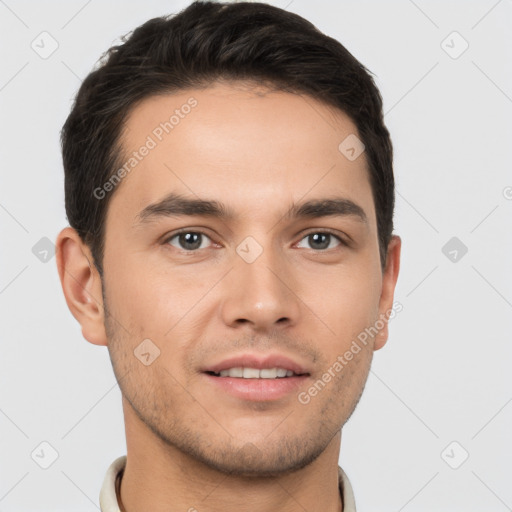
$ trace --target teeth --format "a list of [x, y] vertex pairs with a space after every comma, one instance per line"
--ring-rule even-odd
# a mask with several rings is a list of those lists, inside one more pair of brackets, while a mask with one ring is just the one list
[[247, 379], [248, 378], [259, 378], [260, 376], [260, 370], [252, 368], [244, 368], [243, 371], [243, 378]]
[[230, 377], [243, 377], [243, 368], [239, 367], [228, 369], [220, 371], [220, 376], [223, 377], [229, 376]]
[[261, 377], [262, 378], [270, 378], [275, 379], [277, 376], [277, 368], [273, 368], [275, 369], [264, 369], [260, 370], [259, 374]]
[[220, 371], [220, 377], [233, 377], [251, 379], [259, 378], [266, 379], [271, 379], [295, 376], [293, 371], [280, 368], [263, 369], [235, 367], [233, 368], [227, 369]]

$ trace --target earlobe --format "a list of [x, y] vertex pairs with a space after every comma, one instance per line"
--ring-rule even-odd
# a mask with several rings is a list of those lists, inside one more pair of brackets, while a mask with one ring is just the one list
[[107, 345], [107, 339], [104, 326], [104, 310], [101, 279], [93, 261], [89, 248], [83, 243], [78, 234], [73, 228], [67, 227], [60, 232], [56, 241], [56, 260], [60, 281], [67, 305], [76, 320], [80, 323], [83, 336], [91, 343], [99, 345]]
[[379, 305], [379, 317], [385, 324], [375, 338], [374, 345], [374, 350], [378, 350], [384, 346], [388, 339], [389, 333], [389, 328], [388, 323], [393, 307], [394, 293], [398, 277], [400, 265], [401, 244], [401, 240], [399, 236], [393, 235], [389, 243], [385, 270], [383, 274], [381, 295]]
[[384, 326], [375, 337], [374, 340], [373, 350], [375, 351], [381, 349], [386, 343], [388, 339], [389, 332], [388, 331], [388, 322], [386, 321]]

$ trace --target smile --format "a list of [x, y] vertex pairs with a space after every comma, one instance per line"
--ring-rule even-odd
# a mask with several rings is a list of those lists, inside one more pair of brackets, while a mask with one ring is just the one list
[[219, 377], [228, 377], [250, 379], [273, 379], [297, 376], [297, 374], [291, 370], [277, 367], [273, 368], [262, 369], [247, 367], [235, 367], [222, 370], [218, 373], [214, 372], [208, 372], [212, 375]]

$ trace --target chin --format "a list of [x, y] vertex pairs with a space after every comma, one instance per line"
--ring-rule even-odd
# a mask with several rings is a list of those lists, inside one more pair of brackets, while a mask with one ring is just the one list
[[197, 446], [188, 449], [186, 453], [213, 470], [223, 473], [244, 478], [274, 478], [295, 472], [309, 465], [324, 451], [325, 447], [320, 445], [312, 446], [299, 439], [293, 442], [282, 440], [276, 441], [273, 446], [266, 445], [262, 450], [249, 441], [239, 449], [232, 446], [223, 448], [219, 446], [214, 451], [202, 450]]

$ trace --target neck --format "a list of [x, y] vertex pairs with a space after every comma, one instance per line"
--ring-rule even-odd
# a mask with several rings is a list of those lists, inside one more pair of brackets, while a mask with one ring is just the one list
[[339, 488], [338, 467], [341, 433], [336, 434], [324, 452], [305, 468], [275, 477], [250, 477], [221, 473], [162, 441], [141, 422], [133, 412], [125, 409], [125, 417], [127, 448], [127, 462], [120, 484], [118, 499], [122, 512], [136, 512], [144, 510], [155, 512], [183, 511], [194, 512], [211, 512], [221, 510], [228, 512], [247, 510], [254, 512], [293, 512], [307, 510], [322, 510], [326, 512], [339, 512], [343, 509]]

